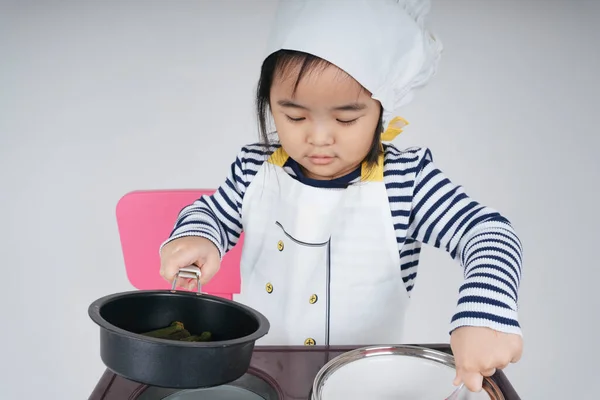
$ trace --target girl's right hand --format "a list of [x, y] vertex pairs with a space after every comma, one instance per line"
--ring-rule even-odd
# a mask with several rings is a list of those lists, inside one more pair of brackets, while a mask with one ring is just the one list
[[[196, 265], [201, 269], [200, 285], [204, 285], [209, 282], [218, 271], [220, 267], [220, 254], [216, 246], [209, 240], [203, 237], [191, 236], [176, 239], [163, 246], [161, 250], [161, 262], [160, 275], [170, 283], [172, 283], [180, 268]], [[196, 290], [196, 279], [191, 279], [179, 278], [176, 287], [181, 287], [190, 290]]]

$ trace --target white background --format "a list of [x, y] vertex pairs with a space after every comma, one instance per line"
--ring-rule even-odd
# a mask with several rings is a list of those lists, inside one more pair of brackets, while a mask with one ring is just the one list
[[[3, 288], [0, 292], [0, 398], [87, 399], [104, 369], [99, 357], [98, 329], [87, 316], [87, 305], [102, 295], [132, 289], [125, 275], [115, 218], [115, 205], [121, 196], [134, 189], [218, 187], [241, 145], [257, 140], [252, 100], [274, 1], [0, 1], [0, 257]], [[600, 53], [600, 2], [565, 0], [433, 0], [432, 23], [446, 48], [438, 76], [403, 114], [412, 123], [395, 142], [399, 146], [430, 146], [438, 166], [479, 201], [500, 210], [512, 221], [524, 244], [525, 260], [520, 317], [525, 333], [525, 352], [521, 362], [505, 370], [523, 399], [592, 399], [598, 359], [599, 295], [594, 293], [600, 277], [598, 261], [599, 194], [598, 125]], [[409, 321], [410, 342], [448, 342], [447, 330], [461, 279], [461, 269], [444, 252], [427, 247], [424, 251]]]

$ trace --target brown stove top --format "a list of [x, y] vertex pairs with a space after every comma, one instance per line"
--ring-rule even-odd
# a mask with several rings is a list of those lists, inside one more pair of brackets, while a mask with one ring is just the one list
[[[249, 372], [236, 381], [219, 387], [200, 390], [182, 390], [161, 388], [130, 381], [106, 370], [88, 400], [231, 400], [308, 400], [315, 377], [320, 369], [333, 358], [347, 351], [354, 349], [354, 347], [323, 346], [299, 347], [285, 347], [257, 346], [254, 351]], [[520, 398], [502, 371], [498, 371], [494, 376], [487, 380], [486, 390], [494, 400], [520, 400]], [[442, 351], [451, 354], [450, 346], [446, 344], [428, 344], [420, 346]]]

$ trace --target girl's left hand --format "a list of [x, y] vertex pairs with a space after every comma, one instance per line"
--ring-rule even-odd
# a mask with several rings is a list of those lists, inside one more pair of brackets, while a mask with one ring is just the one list
[[510, 363], [518, 362], [522, 353], [523, 344], [522, 337], [518, 335], [499, 332], [486, 327], [460, 327], [451, 333], [451, 347], [455, 358], [456, 372], [455, 385], [460, 385], [461, 381], [472, 392], [479, 392], [482, 388], [483, 377], [493, 375], [497, 369], [503, 369]]

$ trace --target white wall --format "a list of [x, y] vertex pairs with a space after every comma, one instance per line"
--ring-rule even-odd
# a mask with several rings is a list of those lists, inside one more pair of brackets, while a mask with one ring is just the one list
[[[239, 146], [256, 139], [252, 98], [274, 1], [197, 1], [193, 2], [121, 1], [0, 1], [0, 224], [0, 254], [4, 283], [1, 293], [0, 397], [82, 399], [89, 395], [104, 368], [98, 356], [98, 329], [87, 316], [87, 305], [101, 295], [132, 289], [125, 276], [114, 214], [117, 200], [133, 189], [209, 187], [220, 185]], [[598, 281], [598, 172], [598, 121], [600, 6], [596, 1], [487, 0], [433, 0], [432, 21], [446, 48], [439, 75], [405, 112], [411, 126], [397, 141], [398, 146], [431, 146], [438, 165], [475, 198], [504, 212], [513, 222], [525, 245], [525, 273], [521, 293], [521, 319], [526, 335], [524, 359], [506, 371], [523, 399], [591, 399], [599, 351], [596, 346], [600, 299], [593, 291]], [[445, 341], [461, 275], [459, 267], [443, 252], [426, 247], [410, 315], [409, 340], [416, 342]]]

